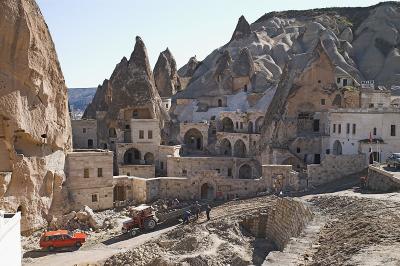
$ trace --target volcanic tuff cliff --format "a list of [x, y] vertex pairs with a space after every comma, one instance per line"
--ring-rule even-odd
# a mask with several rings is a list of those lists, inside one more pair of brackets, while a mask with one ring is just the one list
[[165, 51], [161, 52], [156, 63], [153, 71], [154, 75], [155, 84], [160, 96], [163, 97], [170, 97], [180, 90], [181, 86], [179, 76], [178, 77], [176, 62], [172, 54], [168, 48]]
[[63, 208], [61, 188], [64, 177], [64, 167], [65, 153], [71, 149], [71, 132], [67, 101], [67, 90], [57, 57], [56, 51], [48, 29], [40, 10], [34, 0], [1, 0], [0, 5], [0, 177], [0, 209], [14, 212], [18, 209], [22, 211], [22, 231], [28, 231], [46, 225], [46, 218]]
[[98, 124], [99, 138], [100, 142], [108, 143], [109, 132], [109, 128], [125, 129], [125, 122], [122, 123], [119, 119], [122, 111], [137, 108], [144, 108], [149, 110], [151, 117], [160, 118], [160, 126], [163, 127], [164, 121], [168, 119], [168, 115], [162, 106], [162, 102], [155, 85], [153, 74], [151, 70], [145, 45], [140, 37], [136, 37], [136, 41], [134, 49], [129, 60], [124, 56], [121, 61], [115, 68], [109, 80], [104, 80], [103, 84], [98, 88], [92, 102], [88, 105], [82, 118], [95, 118], [98, 111], [102, 112], [101, 117], [96, 117], [101, 120]]

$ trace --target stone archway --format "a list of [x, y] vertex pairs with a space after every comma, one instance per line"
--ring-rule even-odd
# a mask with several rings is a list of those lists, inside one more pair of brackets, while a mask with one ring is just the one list
[[141, 156], [141, 155], [140, 151], [135, 148], [129, 148], [124, 154], [124, 164], [129, 165], [133, 165], [140, 164]]
[[204, 183], [201, 187], [201, 199], [212, 200], [214, 199], [215, 195], [215, 191], [214, 187], [210, 184], [208, 183]]
[[336, 140], [333, 145], [333, 155], [342, 155], [342, 146], [339, 140]]
[[154, 155], [151, 153], [149, 152], [145, 154], [144, 157], [144, 158], [146, 165], [152, 165], [154, 162]]
[[184, 138], [184, 142], [187, 148], [194, 150], [202, 150], [203, 148], [203, 136], [199, 130], [194, 128], [192, 128], [185, 133]]
[[239, 169], [239, 179], [251, 179], [252, 177], [252, 167], [248, 164], [243, 164]]
[[247, 152], [246, 150], [246, 146], [244, 142], [240, 139], [239, 140], [238, 139], [234, 145], [234, 156], [237, 157], [246, 157]]
[[231, 144], [229, 140], [225, 138], [226, 139], [223, 139], [220, 143], [220, 154], [223, 155], [228, 156], [232, 156], [232, 148]]
[[226, 117], [222, 119], [222, 131], [225, 132], [234, 132], [234, 124], [232, 120], [230, 118]]

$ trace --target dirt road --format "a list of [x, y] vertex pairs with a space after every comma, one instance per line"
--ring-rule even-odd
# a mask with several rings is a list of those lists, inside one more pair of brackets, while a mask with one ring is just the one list
[[32, 252], [31, 256], [37, 258], [28, 258], [23, 260], [23, 265], [36, 266], [50, 265], [55, 266], [82, 265], [86, 265], [90, 263], [94, 264], [95, 263], [104, 260], [117, 253], [125, 251], [138, 246], [159, 236], [160, 235], [169, 231], [177, 226], [172, 226], [160, 230], [140, 235], [134, 238], [118, 237], [90, 247], [83, 246], [80, 250], [74, 251], [69, 251], [53, 253], [41, 252], [42, 251]]

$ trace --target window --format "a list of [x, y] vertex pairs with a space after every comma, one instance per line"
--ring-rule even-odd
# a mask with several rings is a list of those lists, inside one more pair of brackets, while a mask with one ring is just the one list
[[236, 122], [236, 129], [240, 128], [239, 127], [239, 124], [240, 123]]
[[128, 123], [126, 126], [125, 124], [125, 129], [129, 129], [128, 130], [130, 129], [130, 125]]
[[341, 131], [341, 124], [338, 124], [338, 132], [340, 135]]
[[83, 133], [86, 133], [87, 132], [86, 128], [84, 128], [82, 129]]
[[352, 133], [353, 135], [356, 134], [356, 124], [353, 124], [352, 127]]
[[222, 100], [220, 99], [218, 99], [218, 107], [222, 107]]
[[246, 84], [244, 87], [244, 92], [247, 92], [248, 89]]
[[216, 118], [216, 116], [210, 116], [212, 117], [209, 119], [214, 121]]
[[138, 111], [136, 110], [135, 109], [132, 113], [132, 117], [135, 118], [139, 117], [138, 116]]
[[183, 168], [182, 173], [185, 177], [187, 175], [187, 171], [188, 170], [184, 169]]
[[240, 129], [243, 129], [243, 122], [240, 122]]
[[103, 177], [103, 168], [98, 168], [97, 171], [98, 172], [97, 176], [99, 177]]
[[84, 178], [89, 178], [89, 170], [90, 169], [86, 168], [84, 170]]
[[144, 139], [144, 130], [139, 130], [139, 139]]
[[346, 134], [350, 134], [350, 123], [347, 123], [346, 126]]
[[372, 104], [371, 102], [369, 105], [369, 108], [373, 108], [374, 106], [373, 102]]
[[160, 162], [160, 168], [163, 169], [164, 169], [164, 162]]
[[169, 106], [167, 102], [166, 106], [167, 110]]
[[347, 84], [347, 79], [343, 79], [343, 86], [347, 86], [348, 82]]
[[148, 139], [152, 139], [153, 137], [152, 131], [150, 129], [148, 132]]
[[330, 149], [326, 149], [326, 154], [330, 154]]
[[337, 132], [336, 131], [336, 124], [333, 124], [333, 133]]
[[297, 153], [300, 153], [301, 151], [302, 150], [298, 147], [296, 150]]
[[232, 175], [232, 168], [228, 168], [228, 176], [231, 177]]
[[337, 79], [337, 83], [340, 83], [341, 79], [339, 76]]
[[377, 135], [377, 128], [373, 128], [373, 135]]
[[396, 126], [395, 125], [391, 125], [390, 129], [391, 135], [392, 136], [396, 136]]
[[383, 103], [378, 103], [378, 107], [383, 107]]
[[320, 161], [321, 157], [320, 159], [320, 154], [315, 154], [314, 157], [314, 164], [320, 164]]
[[325, 99], [321, 99], [321, 105], [325, 105], [326, 104], [326, 100]]
[[318, 80], [318, 83], [321, 83], [321, 80]]
[[98, 202], [98, 195], [96, 194], [92, 194], [92, 202]]
[[315, 119], [314, 121], [313, 119], [313, 131], [315, 132], [319, 132], [320, 128], [319, 122], [321, 121], [319, 119]]
[[129, 176], [131, 175], [130, 172], [127, 172], [126, 175]]

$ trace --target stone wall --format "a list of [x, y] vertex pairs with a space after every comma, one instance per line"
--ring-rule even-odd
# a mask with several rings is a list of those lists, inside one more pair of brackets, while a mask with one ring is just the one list
[[368, 169], [368, 178], [367, 185], [368, 189], [381, 192], [388, 192], [400, 190], [400, 176], [392, 172], [390, 172], [376, 166], [375, 166], [370, 165]]
[[[301, 202], [293, 199], [283, 198], [277, 198], [275, 202], [271, 206], [259, 213], [245, 217], [241, 224], [244, 228], [257, 237], [266, 238], [273, 241], [276, 246], [277, 250], [282, 251], [291, 238], [299, 236], [300, 234], [308, 223], [313, 218], [313, 214], [309, 208]], [[268, 260], [267, 256], [266, 260]]]
[[155, 176], [155, 166], [153, 165], [119, 165], [119, 175], [123, 175], [139, 177], [148, 178], [154, 178]]
[[[111, 151], [97, 150], [88, 150], [82, 151], [68, 153], [66, 161], [66, 169], [67, 179], [66, 183], [68, 190], [68, 198], [71, 204], [72, 209], [79, 210], [86, 205], [95, 210], [99, 210], [111, 208], [113, 207], [113, 154]], [[87, 175], [85, 178], [85, 171]]]
[[353, 174], [360, 172], [367, 167], [364, 154], [356, 154], [354, 155], [326, 155], [324, 159], [319, 165], [315, 164], [309, 165], [307, 167], [308, 181], [314, 186], [318, 186], [344, 177]]

